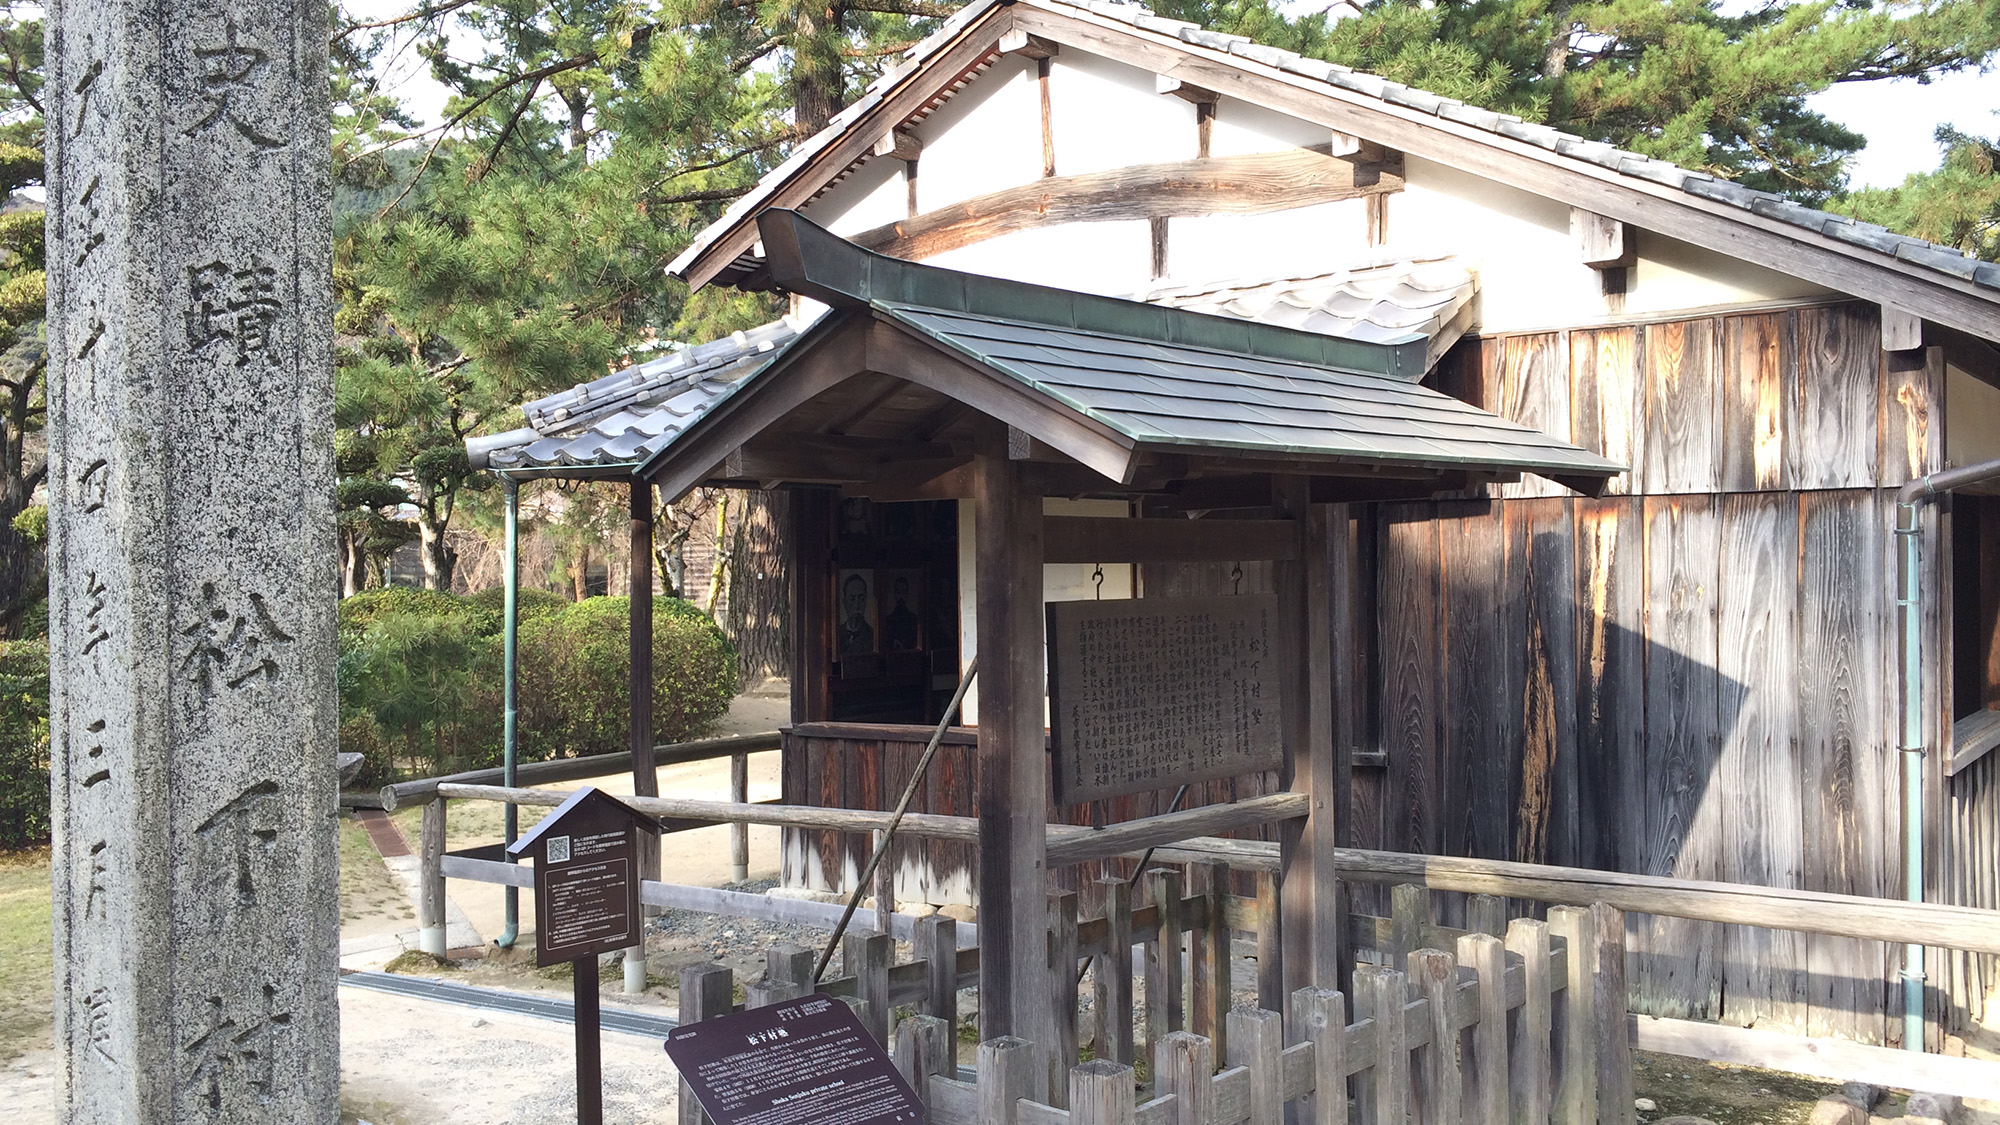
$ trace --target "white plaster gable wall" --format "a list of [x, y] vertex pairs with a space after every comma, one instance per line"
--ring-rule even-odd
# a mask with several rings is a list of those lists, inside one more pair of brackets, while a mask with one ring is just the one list
[[[1199, 151], [1194, 106], [1181, 98], [1157, 94], [1156, 76], [1148, 71], [1066, 48], [1052, 59], [1050, 82], [1051, 126], [1057, 176], [1105, 171], [1136, 164], [1194, 159]], [[1039, 100], [1034, 109], [1039, 172]]]
[[1149, 284], [1151, 255], [1150, 226], [1143, 220], [1068, 224], [1028, 229], [964, 247], [927, 259], [930, 263], [952, 269], [1103, 295], [1128, 295]]
[[1034, 59], [1011, 57], [999, 60], [912, 130], [924, 146], [919, 165], [917, 193], [920, 214], [1006, 187], [1029, 183], [1042, 176], [1042, 153], [1039, 87]]
[[1366, 201], [1344, 200], [1281, 212], [1253, 215], [1212, 215], [1170, 219], [1169, 225], [1168, 281], [1191, 284], [1247, 278], [1305, 276], [1327, 272], [1344, 262], [1356, 260], [1370, 253], [1366, 240]]
[[908, 210], [905, 162], [891, 158], [870, 158], [854, 169], [840, 182], [823, 195], [801, 208], [801, 212], [837, 235], [850, 237], [870, 229], [906, 218]]
[[1219, 100], [1211, 132], [1210, 155], [1217, 157], [1275, 152], [1295, 148], [1325, 148], [1333, 142], [1333, 134], [1322, 126], [1236, 99], [1224, 97]]

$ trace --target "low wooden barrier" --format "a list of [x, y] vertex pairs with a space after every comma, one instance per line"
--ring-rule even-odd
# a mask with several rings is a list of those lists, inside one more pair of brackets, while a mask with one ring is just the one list
[[[516, 766], [516, 787], [525, 787], [628, 774], [633, 770], [629, 751], [607, 754], [523, 763]], [[766, 732], [655, 746], [654, 751], [656, 768], [728, 757], [738, 759], [750, 753], [779, 750], [781, 743], [779, 731]], [[438, 789], [446, 785], [500, 785], [504, 780], [504, 771], [498, 767], [391, 784], [379, 789], [380, 807], [389, 812], [438, 799]]]

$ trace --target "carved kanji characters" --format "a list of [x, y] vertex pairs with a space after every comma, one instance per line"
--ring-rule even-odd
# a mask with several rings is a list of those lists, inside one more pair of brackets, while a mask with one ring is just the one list
[[198, 619], [180, 630], [181, 636], [193, 638], [194, 643], [181, 662], [181, 672], [206, 695], [213, 694], [219, 685], [235, 689], [259, 677], [271, 682], [280, 678], [282, 668], [276, 656], [295, 639], [277, 623], [262, 595], [251, 593], [232, 606], [219, 595], [213, 582], [202, 584], [203, 609]]
[[240, 41], [236, 24], [233, 19], [226, 21], [225, 40], [220, 44], [194, 51], [201, 70], [199, 81], [211, 107], [208, 113], [183, 131], [183, 135], [196, 137], [225, 124], [258, 148], [281, 147], [282, 140], [264, 134], [247, 118], [237, 103], [238, 96], [254, 93], [255, 75], [269, 64], [269, 56], [263, 50]]

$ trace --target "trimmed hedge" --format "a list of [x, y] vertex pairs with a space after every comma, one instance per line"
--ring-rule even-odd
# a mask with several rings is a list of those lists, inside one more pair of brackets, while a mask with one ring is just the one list
[[50, 748], [48, 648], [45, 640], [0, 641], [0, 850], [45, 844], [50, 839]]
[[[341, 748], [363, 753], [367, 762], [359, 784], [376, 784], [401, 776], [422, 776], [499, 765], [502, 731], [500, 590], [486, 591], [468, 597], [414, 590], [371, 591], [349, 598], [341, 607]], [[523, 761], [623, 751], [628, 745], [629, 600], [599, 597], [573, 604], [542, 591], [523, 591], [521, 601], [519, 736]], [[709, 616], [681, 600], [655, 600], [655, 740], [680, 741], [702, 734], [725, 712], [736, 688], [735, 651]]]

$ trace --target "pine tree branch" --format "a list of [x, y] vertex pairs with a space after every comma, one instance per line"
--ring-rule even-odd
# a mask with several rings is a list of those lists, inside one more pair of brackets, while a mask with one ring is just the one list
[[652, 202], [660, 204], [676, 204], [731, 200], [746, 194], [754, 184], [740, 187], [712, 189], [659, 198]]
[[921, 40], [911, 40], [866, 48], [844, 47], [839, 51], [844, 58], [873, 58], [903, 52], [915, 46]]
[[843, 6], [851, 11], [863, 11], [882, 14], [892, 14], [924, 18], [946, 18], [958, 11], [961, 5], [930, 0], [853, 0]]
[[491, 149], [478, 168], [474, 181], [482, 180], [497, 162], [503, 148], [515, 130], [528, 108], [533, 104], [541, 84], [541, 80], [537, 80], [529, 86], [528, 90], [513, 111], [495, 140]]
[[378, 21], [353, 23], [342, 28], [334, 33], [331, 38], [336, 41], [358, 31], [379, 29], [428, 19], [455, 11], [471, 5], [476, 0], [444, 0], [412, 12]]
[[740, 73], [784, 44], [779, 36], [772, 36], [754, 48], [729, 62], [731, 73]]
[[665, 177], [656, 183], [657, 187], [680, 177], [723, 167], [745, 157], [774, 148], [793, 138], [794, 130], [787, 128], [770, 138], [742, 147], [714, 160], [685, 167]]

